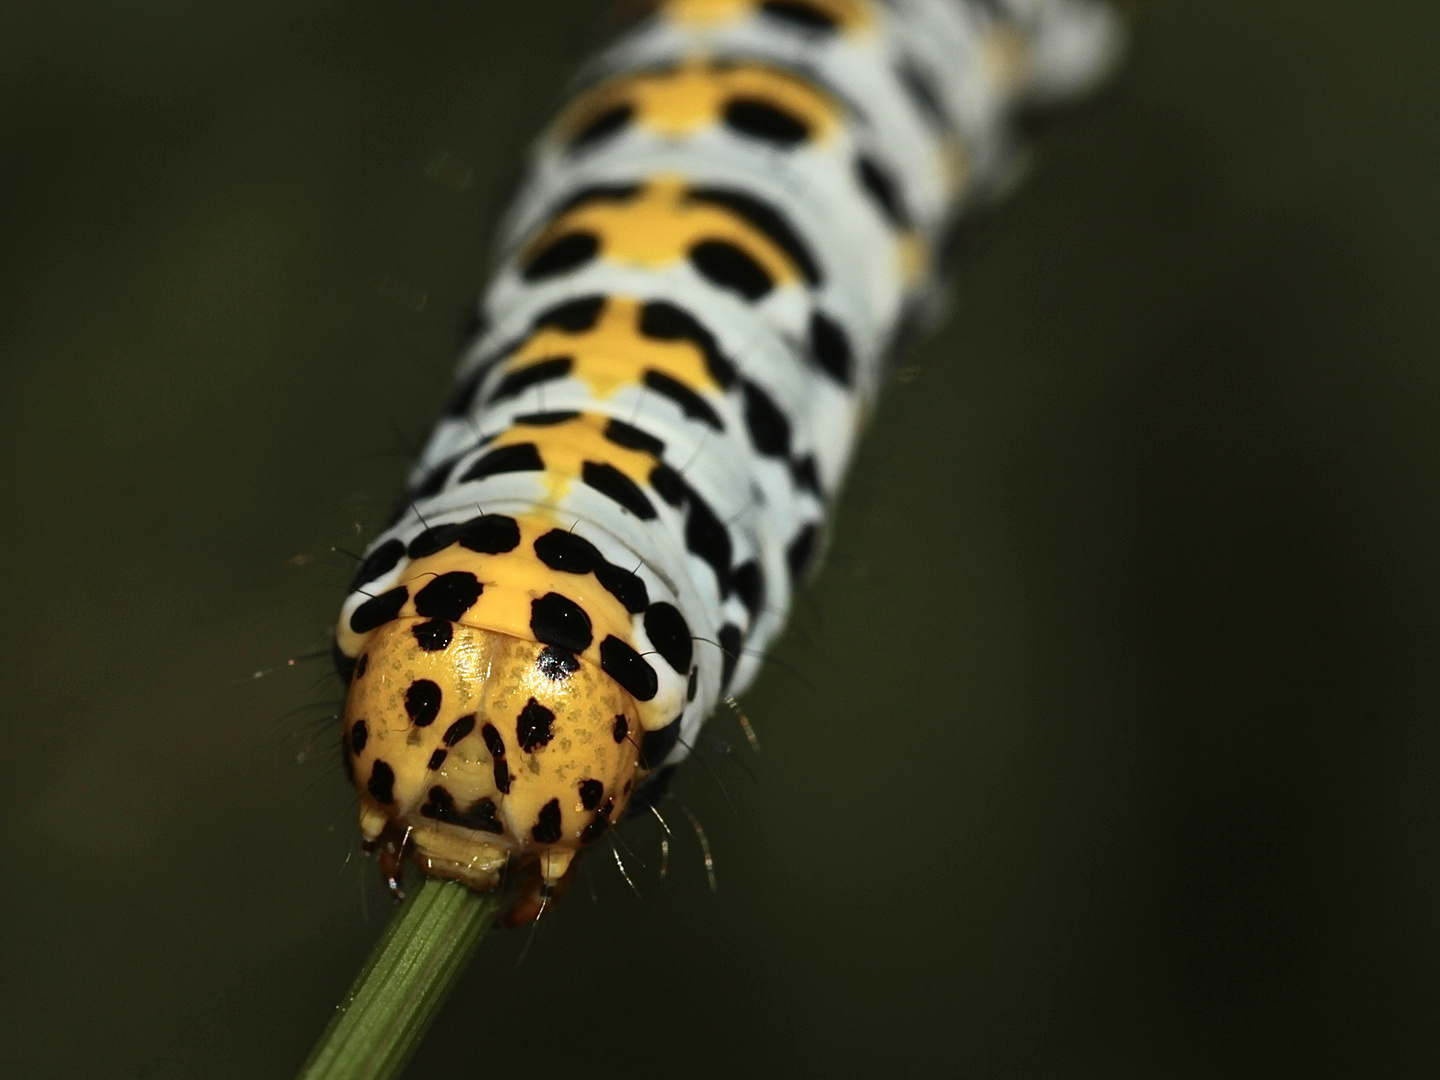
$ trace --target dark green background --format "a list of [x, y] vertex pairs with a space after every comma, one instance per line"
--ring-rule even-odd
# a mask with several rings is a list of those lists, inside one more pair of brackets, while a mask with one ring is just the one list
[[[712, 898], [680, 812], [669, 881], [656, 882], [657, 828], [644, 822], [624, 835], [644, 900], [630, 894], [603, 851], [518, 962], [524, 934], [489, 939], [411, 1070], [411, 1077], [959, 1075], [985, 1077], [1433, 1076], [1440, 1063], [1440, 331], [1440, 6], [1428, 0], [1155, 0], [1121, 75], [1089, 108], [1053, 127], [1023, 188], [971, 237], [949, 322], [892, 382], [844, 497], [829, 563], [747, 706], [765, 743], [754, 782], [721, 752], [693, 763], [677, 785], [714, 843], [721, 890]], [[526, 142], [593, 41], [600, 3], [252, 3], [29, 5], [0, 14], [0, 491], [4, 576], [0, 810], [4, 1074], [17, 1077], [287, 1077], [303, 1057], [388, 914], [370, 868], [362, 865], [332, 728], [281, 715], [337, 693], [323, 662], [246, 678], [322, 643], [349, 568], [328, 546], [360, 547], [384, 512], [449, 378], [464, 303], [482, 285], [486, 239]], [[709, 729], [749, 758], [731, 719]]]

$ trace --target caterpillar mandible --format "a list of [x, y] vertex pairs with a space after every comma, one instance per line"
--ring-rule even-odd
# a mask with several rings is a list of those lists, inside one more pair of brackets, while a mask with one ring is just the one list
[[1012, 169], [1016, 113], [1079, 92], [1101, 75], [1117, 50], [1117, 17], [1095, 0], [663, 0], [652, 4], [582, 73], [573, 97], [537, 143], [526, 182], [501, 228], [499, 269], [482, 302], [445, 409], [412, 473], [399, 515], [367, 550], [341, 611], [334, 654], [348, 689], [341, 746], [367, 844], [391, 838], [382, 867], [394, 890], [407, 849], [424, 872], [491, 890], [510, 866], [530, 865], [536, 884], [512, 916], [531, 919], [569, 875], [577, 853], [638, 807], [654, 804], [717, 702], [746, 688], [821, 551], [823, 527], [889, 356], [935, 305], [938, 257], [956, 215], [994, 192]]

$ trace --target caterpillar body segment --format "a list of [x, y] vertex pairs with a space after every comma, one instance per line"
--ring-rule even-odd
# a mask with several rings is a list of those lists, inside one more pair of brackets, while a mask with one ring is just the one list
[[932, 300], [937, 250], [955, 214], [999, 185], [1012, 152], [1010, 120], [1022, 106], [1084, 89], [1115, 55], [1115, 22], [1106, 7], [1084, 0], [667, 0], [649, 9], [582, 73], [572, 98], [536, 144], [528, 180], [501, 227], [500, 263], [441, 417], [411, 476], [400, 516], [368, 549], [340, 614], [336, 658], [349, 686], [342, 743], [368, 842], [399, 836], [424, 871], [490, 889], [511, 865], [528, 864], [537, 884], [515, 911], [532, 918], [563, 883], [578, 851], [601, 838], [629, 807], [652, 804], [716, 704], [748, 686], [821, 548], [824, 526], [890, 352]]

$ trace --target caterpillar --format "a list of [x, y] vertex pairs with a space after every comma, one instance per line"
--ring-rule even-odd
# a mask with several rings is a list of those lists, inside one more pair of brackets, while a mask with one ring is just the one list
[[345, 770], [359, 791], [361, 836], [386, 851], [381, 870], [398, 894], [400, 860], [410, 851], [422, 872], [493, 890], [511, 867], [528, 867], [533, 884], [511, 919], [532, 919], [567, 880], [578, 853], [635, 810], [654, 805], [716, 704], [748, 686], [822, 548], [824, 526], [889, 359], [935, 309], [945, 236], [962, 213], [997, 193], [1012, 171], [1020, 110], [1073, 96], [1098, 78], [1116, 53], [1117, 17], [1095, 0], [662, 0], [647, 5], [580, 75], [572, 96], [537, 142], [524, 184], [500, 228], [498, 271], [481, 302], [443, 413], [410, 476], [399, 514], [366, 550], [339, 615], [334, 657], [348, 688], [341, 735]]

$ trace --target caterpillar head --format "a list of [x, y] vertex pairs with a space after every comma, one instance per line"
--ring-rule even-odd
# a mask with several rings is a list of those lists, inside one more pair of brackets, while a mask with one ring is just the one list
[[634, 700], [601, 670], [563, 650], [495, 632], [434, 619], [399, 618], [374, 631], [355, 665], [344, 714], [344, 751], [349, 771], [361, 794], [360, 824], [368, 843], [398, 831], [427, 874], [457, 879], [476, 889], [493, 889], [508, 863], [535, 863], [543, 893], [560, 883], [579, 848], [603, 835], [622, 812], [637, 780], [639, 722]]

